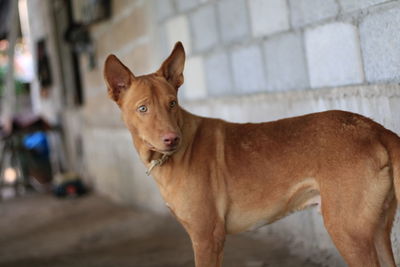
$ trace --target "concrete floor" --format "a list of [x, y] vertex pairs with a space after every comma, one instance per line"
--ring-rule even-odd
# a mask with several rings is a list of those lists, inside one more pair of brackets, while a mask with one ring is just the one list
[[[128, 207], [115, 204], [107, 199], [94, 194], [76, 199], [57, 199], [50, 195], [34, 194], [24, 197], [0, 202], [0, 266], [59, 267], [83, 266], [87, 267], [102, 266], [115, 266], [166, 267], [170, 266], [181, 267], [194, 266], [190, 241], [186, 234], [174, 219], [169, 216], [162, 217]], [[267, 243], [254, 239], [250, 233], [228, 237], [226, 244], [224, 260], [224, 267], [258, 267], [273, 266], [286, 267], [319, 266], [307, 260], [291, 254], [280, 240], [272, 240]]]

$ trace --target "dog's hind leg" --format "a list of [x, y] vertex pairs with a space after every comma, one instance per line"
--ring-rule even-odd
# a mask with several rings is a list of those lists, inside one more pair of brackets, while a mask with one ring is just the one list
[[339, 216], [337, 217], [329, 215], [324, 210], [324, 204], [322, 201], [322, 214], [324, 218], [324, 223], [327, 230], [330, 235], [333, 242], [342, 256], [350, 267], [357, 267], [361, 266], [366, 267], [380, 267], [378, 254], [375, 248], [374, 231], [375, 226], [367, 223], [362, 226], [355, 224], [350, 224], [348, 219], [345, 220]]
[[396, 212], [397, 204], [394, 198], [389, 202], [387, 209], [385, 209], [376, 233], [375, 240], [375, 246], [378, 253], [379, 258], [381, 266], [388, 267], [394, 267], [396, 266], [393, 253], [391, 241], [390, 236], [393, 223]]
[[[325, 178], [324, 182], [320, 188], [321, 196], [321, 209], [325, 226], [334, 243], [348, 265], [354, 267], [362, 266], [377, 267], [381, 267], [380, 258], [384, 259], [386, 264], [388, 261], [388, 234], [386, 230], [390, 225], [385, 225], [384, 229], [378, 228], [382, 225], [383, 211], [389, 211], [385, 206], [389, 196], [392, 189], [392, 184], [389, 173], [387, 168], [381, 170], [377, 170], [372, 168], [355, 168], [361, 171], [355, 172], [345, 171], [346, 176], [336, 176], [336, 174], [331, 174], [332, 176]], [[375, 245], [379, 243], [379, 248]]]

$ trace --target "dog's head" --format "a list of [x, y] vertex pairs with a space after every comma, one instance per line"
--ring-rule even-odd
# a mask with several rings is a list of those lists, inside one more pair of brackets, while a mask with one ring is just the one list
[[163, 153], [171, 153], [178, 149], [181, 142], [181, 111], [177, 99], [177, 93], [178, 89], [184, 82], [183, 73], [185, 58], [185, 53], [182, 45], [179, 41], [175, 46], [171, 54], [163, 63], [158, 71], [154, 73], [137, 77], [114, 55], [109, 55], [105, 63], [104, 72], [104, 76], [108, 89], [109, 96], [117, 103], [121, 110], [124, 121], [131, 133], [151, 150]]

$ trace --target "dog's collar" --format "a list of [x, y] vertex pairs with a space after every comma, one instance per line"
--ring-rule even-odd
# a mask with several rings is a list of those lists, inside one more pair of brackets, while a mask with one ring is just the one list
[[166, 162], [173, 153], [173, 152], [169, 153], [164, 153], [160, 159], [156, 159], [151, 161], [148, 170], [146, 172], [147, 176], [149, 176], [154, 167], [159, 166], [160, 166]]

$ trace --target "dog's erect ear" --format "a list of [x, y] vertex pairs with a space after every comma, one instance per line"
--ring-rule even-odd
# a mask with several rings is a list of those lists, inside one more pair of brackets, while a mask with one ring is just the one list
[[114, 55], [109, 55], [105, 61], [104, 70], [104, 78], [106, 82], [108, 89], [108, 93], [111, 98], [118, 103], [120, 100], [123, 94], [130, 86], [134, 78], [135, 78], [131, 71]]
[[173, 50], [171, 54], [163, 63], [160, 68], [157, 72], [157, 74], [164, 76], [170, 84], [174, 86], [177, 89], [183, 84], [184, 80], [183, 73], [185, 61], [185, 53], [184, 48], [181, 42], [177, 42], [175, 45]]

